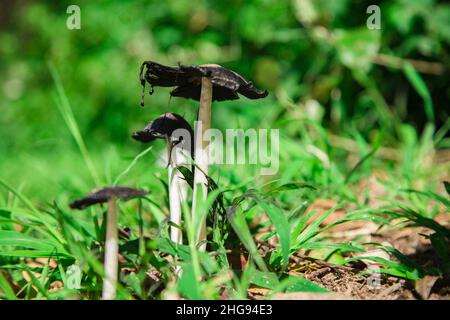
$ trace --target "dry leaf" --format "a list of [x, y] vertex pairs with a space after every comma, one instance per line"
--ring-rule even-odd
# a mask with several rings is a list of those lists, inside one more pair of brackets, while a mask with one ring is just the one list
[[436, 281], [441, 277], [435, 276], [426, 275], [424, 278], [420, 279], [415, 282], [415, 289], [418, 294], [422, 297], [422, 299], [426, 300], [429, 298], [431, 291]]

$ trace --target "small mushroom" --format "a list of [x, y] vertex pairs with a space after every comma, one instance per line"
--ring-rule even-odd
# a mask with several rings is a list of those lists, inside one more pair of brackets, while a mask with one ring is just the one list
[[128, 187], [123, 187], [117, 186], [115, 187], [106, 187], [95, 191], [91, 193], [84, 197], [74, 201], [70, 204], [70, 208], [75, 209], [81, 210], [95, 204], [99, 204], [108, 202], [112, 198], [114, 197], [124, 201], [135, 198], [144, 196], [148, 194], [148, 192], [143, 190], [139, 190], [134, 188]]
[[116, 200], [118, 199], [124, 201], [144, 196], [148, 194], [147, 191], [126, 187], [120, 187], [106, 187], [95, 191], [80, 199], [76, 200], [70, 204], [70, 208], [81, 210], [96, 204], [108, 203], [107, 212], [106, 237], [105, 244], [104, 267], [105, 279], [103, 283], [102, 300], [111, 300], [115, 298], [116, 292], [116, 286], [118, 274], [118, 237], [117, 214]]
[[[192, 211], [193, 218], [198, 217], [198, 207], [202, 206], [196, 202], [201, 198], [205, 203], [207, 196], [207, 179], [209, 158], [207, 153], [208, 143], [204, 142], [202, 138], [207, 130], [211, 128], [211, 107], [212, 101], [219, 101], [239, 99], [239, 94], [251, 99], [265, 98], [268, 94], [267, 90], [262, 91], [257, 89], [252, 83], [237, 73], [233, 71], [216, 64], [208, 64], [196, 66], [187, 66], [179, 65], [176, 67], [170, 67], [162, 65], [152, 61], [144, 61], [140, 70], [140, 80], [143, 87], [143, 94], [141, 104], [143, 107], [144, 103], [145, 84], [147, 81], [150, 85], [150, 94], [153, 94], [153, 86], [172, 87], [177, 87], [169, 93], [173, 96], [188, 98], [200, 101], [198, 116], [198, 121], [195, 130], [195, 151], [194, 156], [196, 164], [199, 170], [195, 170]], [[197, 239], [200, 244], [200, 250], [204, 251], [206, 248], [206, 223], [202, 222]], [[201, 197], [196, 196], [201, 191]]]
[[166, 139], [168, 144], [169, 153], [168, 160], [170, 166], [172, 159], [172, 152], [174, 147], [176, 146], [189, 151], [192, 156], [193, 149], [193, 131], [190, 125], [181, 115], [174, 113], [165, 113], [154, 120], [141, 130], [133, 133], [132, 138], [143, 143], [148, 143], [153, 141], [156, 139]]
[[[176, 149], [187, 150], [192, 158], [193, 150], [193, 132], [192, 128], [186, 120], [181, 116], [175, 113], [164, 113], [149, 124], [143, 129], [132, 134], [132, 138], [143, 143], [148, 143], [158, 139], [166, 139], [168, 146], [168, 177], [169, 195], [170, 221], [177, 225], [181, 225], [181, 205], [187, 196], [187, 185], [181, 173], [176, 170], [177, 166], [183, 162], [184, 155], [175, 153]], [[171, 226], [171, 240], [177, 243], [182, 243], [182, 234], [178, 227]]]

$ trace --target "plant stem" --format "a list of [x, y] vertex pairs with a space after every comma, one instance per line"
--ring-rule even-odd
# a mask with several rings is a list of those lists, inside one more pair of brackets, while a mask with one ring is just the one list
[[116, 200], [113, 196], [108, 203], [107, 215], [106, 236], [105, 245], [104, 268], [104, 276], [102, 298], [104, 300], [113, 300], [116, 295], [116, 286], [118, 270], [118, 238], [117, 217], [117, 213]]
[[[193, 201], [192, 208], [192, 213], [193, 221], [196, 221], [200, 214], [199, 210], [204, 206], [197, 201], [201, 199], [205, 204], [207, 196], [207, 179], [209, 158], [208, 153], [208, 148], [209, 142], [204, 140], [204, 134], [211, 126], [211, 115], [212, 93], [212, 84], [209, 78], [203, 77], [202, 82], [198, 120], [195, 127], [195, 162], [199, 170], [195, 170], [194, 179]], [[205, 252], [206, 246], [206, 222], [203, 220], [197, 233], [197, 243], [201, 243], [200, 250]], [[198, 192], [202, 192], [202, 198], [197, 196]]]
[[[183, 201], [183, 192], [186, 186], [182, 183], [181, 174], [176, 170], [177, 164], [177, 159], [176, 150], [174, 149], [171, 157], [172, 163], [169, 164], [168, 170], [169, 192], [170, 219], [170, 221], [181, 227], [181, 201]], [[182, 242], [182, 233], [180, 229], [171, 225], [170, 230], [171, 240], [176, 243], [181, 244]]]

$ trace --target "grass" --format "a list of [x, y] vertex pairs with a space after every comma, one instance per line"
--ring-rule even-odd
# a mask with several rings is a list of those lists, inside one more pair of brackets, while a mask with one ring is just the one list
[[[417, 280], [428, 274], [441, 275], [450, 273], [449, 230], [434, 220], [438, 213], [450, 213], [449, 184], [445, 184], [447, 195], [438, 189], [450, 167], [448, 163], [434, 165], [429, 156], [446, 134], [441, 132], [435, 133], [431, 124], [420, 137], [408, 124], [396, 123], [394, 132], [380, 130], [371, 142], [353, 129], [337, 137], [317, 120], [287, 112], [283, 119], [270, 119], [274, 127], [282, 127], [280, 173], [273, 177], [256, 177], [258, 166], [211, 167], [208, 198], [198, 210], [199, 214], [191, 218], [188, 202], [183, 204], [184, 222], [180, 227], [186, 235], [187, 243], [182, 245], [169, 241], [167, 189], [163, 167], [156, 166], [157, 153], [152, 146], [130, 157], [119, 157], [120, 151], [103, 147], [91, 154], [95, 146], [87, 146], [81, 134], [76, 118], [55, 67], [50, 64], [50, 71], [56, 86], [56, 105], [75, 143], [65, 146], [71, 155], [77, 149], [81, 158], [66, 159], [61, 168], [48, 166], [47, 173], [56, 175], [70, 167], [64, 182], [57, 186], [58, 194], [47, 198], [34, 194], [27, 195], [16, 182], [0, 180], [0, 299], [99, 299], [101, 295], [105, 230], [105, 209], [96, 207], [82, 212], [68, 211], [68, 200], [86, 192], [89, 186], [124, 183], [148, 189], [153, 192], [140, 202], [123, 203], [118, 206], [121, 230], [130, 229], [120, 240], [121, 261], [117, 297], [121, 299], [160, 299], [182, 297], [190, 299], [216, 299], [225, 296], [235, 299], [248, 298], [248, 288], [255, 287], [267, 289], [267, 299], [280, 292], [323, 292], [328, 291], [309, 280], [289, 272], [294, 254], [301, 252], [339, 264], [348, 264], [356, 261], [371, 260], [383, 266], [380, 272], [410, 280]], [[365, 243], [355, 238], [341, 242], [331, 241], [328, 233], [333, 227], [357, 221], [375, 223], [379, 229], [423, 227], [431, 231], [427, 236], [439, 261], [438, 265], [430, 269], [413, 261], [393, 247], [379, 243]], [[406, 65], [405, 72], [425, 102], [428, 118], [432, 118], [431, 105], [420, 78]], [[199, 228], [206, 219], [209, 227], [208, 252], [202, 252], [196, 240]], [[81, 270], [80, 288], [73, 288], [66, 273], [73, 268]], [[382, 247], [393, 258], [387, 259], [365, 255], [369, 247]], [[374, 187], [362, 188], [362, 184], [372, 178], [384, 191], [378, 196]], [[327, 210], [318, 210], [316, 203], [322, 200], [331, 200], [334, 206]], [[263, 254], [258, 245], [262, 243], [273, 243], [273, 250]], [[339, 211], [345, 212], [337, 221], [323, 224]], [[245, 259], [245, 268], [236, 265], [235, 257]], [[283, 101], [277, 100], [272, 104], [281, 110]], [[193, 173], [180, 168], [185, 177], [191, 177]], [[47, 181], [40, 181], [39, 188], [46, 188]], [[394, 157], [385, 159], [387, 153]], [[87, 169], [88, 174], [78, 174]]]

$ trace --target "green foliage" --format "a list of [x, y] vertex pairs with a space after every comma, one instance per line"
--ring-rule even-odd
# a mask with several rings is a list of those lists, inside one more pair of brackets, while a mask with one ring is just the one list
[[[140, 201], [120, 204], [119, 225], [124, 234], [119, 243], [122, 257], [118, 297], [124, 299], [162, 299], [172, 294], [191, 299], [217, 299], [223, 292], [236, 299], [246, 299], [251, 286], [267, 288], [270, 293], [304, 291], [322, 292], [326, 289], [288, 272], [292, 256], [300, 252], [320, 255], [324, 260], [352, 263], [363, 258], [381, 264], [380, 272], [415, 281], [427, 274], [438, 275], [450, 273], [449, 230], [434, 219], [450, 213], [449, 165], [444, 156], [450, 146], [449, 129], [448, 55], [450, 42], [450, 6], [433, 0], [409, 1], [404, 0], [380, 1], [382, 30], [366, 29], [366, 2], [313, 0], [269, 1], [172, 1], [82, 1], [78, 2], [81, 9], [81, 30], [66, 29], [68, 2], [5, 2], [0, 5], [0, 12], [10, 12], [1, 22], [0, 105], [0, 299], [99, 299], [101, 295], [105, 207], [96, 207], [80, 212], [69, 211], [68, 202], [98, 186], [121, 184], [142, 187], [152, 192]], [[140, 63], [146, 59], [172, 65], [218, 63], [235, 70], [270, 92], [268, 99], [227, 101], [213, 104], [212, 126], [222, 130], [233, 128], [280, 128], [280, 168], [276, 176], [259, 177], [260, 165], [227, 165], [210, 167], [208, 183], [209, 196], [198, 218], [190, 219], [189, 201], [183, 204], [183, 246], [169, 241], [166, 163], [160, 162], [162, 143], [144, 147], [131, 140], [131, 133], [165, 111], [177, 112], [191, 122], [196, 118], [197, 103], [169, 97], [169, 89], [159, 87], [152, 96], [145, 95], [147, 108], [139, 108], [141, 93], [138, 77]], [[421, 265], [389, 245], [360, 242], [358, 238], [338, 243], [328, 236], [333, 227], [358, 221], [372, 222], [380, 229], [422, 227], [431, 232], [426, 236], [438, 262], [432, 269]], [[199, 251], [195, 233], [205, 218], [209, 223], [208, 253]], [[392, 258], [386, 259], [364, 255], [368, 245], [382, 247]], [[70, 267], [81, 270], [80, 289], [70, 288]], [[190, 185], [194, 173], [185, 166], [178, 168]], [[272, 242], [272, 251], [263, 253], [259, 243]], [[316, 209], [322, 199], [333, 203], [325, 210]], [[236, 267], [235, 254], [246, 261], [245, 268]], [[52, 290], [54, 282], [63, 282], [64, 290]], [[149, 273], [157, 274], [159, 281], [149, 280]], [[353, 252], [361, 253], [357, 258], [347, 258]], [[343, 211], [338, 220], [328, 220]], [[369, 181], [377, 186], [363, 187]]]

